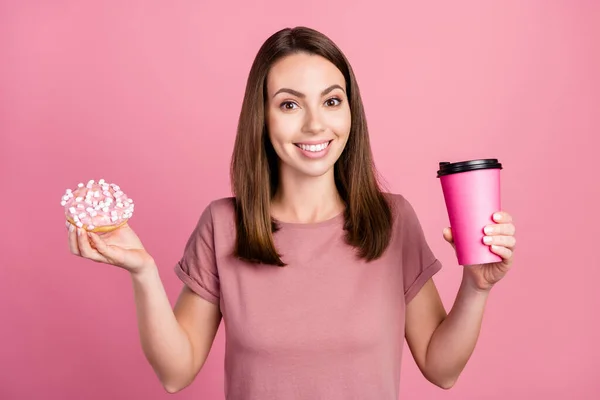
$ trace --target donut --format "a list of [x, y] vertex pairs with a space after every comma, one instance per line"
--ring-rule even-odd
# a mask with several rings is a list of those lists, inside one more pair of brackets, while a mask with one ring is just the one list
[[93, 180], [88, 181], [86, 185], [80, 182], [75, 190], [67, 189], [61, 199], [61, 204], [64, 208], [65, 215], [68, 222], [77, 227], [93, 232], [110, 232], [122, 226], [133, 216], [134, 206], [133, 200], [122, 191], [119, 186], [113, 183], [106, 183], [104, 179], [100, 179], [97, 183]]

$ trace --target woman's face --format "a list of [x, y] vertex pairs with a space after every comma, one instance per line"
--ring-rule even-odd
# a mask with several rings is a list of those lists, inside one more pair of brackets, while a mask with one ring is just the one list
[[343, 75], [336, 66], [321, 56], [298, 53], [279, 59], [272, 67], [267, 78], [266, 121], [270, 140], [280, 160], [280, 176], [317, 177], [333, 171], [333, 166], [340, 156], [346, 144], [350, 132], [351, 120], [350, 108], [345, 91], [346, 83]]

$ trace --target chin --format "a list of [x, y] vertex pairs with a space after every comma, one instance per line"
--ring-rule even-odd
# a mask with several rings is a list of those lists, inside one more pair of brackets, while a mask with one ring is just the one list
[[326, 175], [329, 173], [333, 173], [334, 164], [328, 163], [324, 165], [295, 165], [293, 168], [298, 175], [303, 175], [316, 178]]

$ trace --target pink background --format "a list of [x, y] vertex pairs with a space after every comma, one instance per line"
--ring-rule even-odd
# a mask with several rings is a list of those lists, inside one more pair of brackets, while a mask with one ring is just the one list
[[[131, 282], [123, 270], [74, 257], [68, 251], [60, 198], [66, 188], [85, 180], [102, 178], [120, 185], [137, 203], [132, 225], [157, 261], [170, 299], [174, 302], [182, 286], [172, 270], [200, 213], [210, 200], [229, 195], [228, 168], [247, 72], [259, 46], [272, 33], [285, 26], [306, 25], [323, 31], [341, 46], [356, 71], [366, 107], [376, 161], [391, 190], [408, 196], [419, 214], [431, 246], [446, 267], [435, 278], [447, 307], [451, 306], [462, 276], [451, 248], [441, 237], [447, 218], [436, 172], [438, 162], [496, 156], [503, 164], [503, 207], [515, 216], [519, 241], [515, 269], [492, 292], [478, 347], [456, 386], [446, 393], [423, 379], [407, 351], [403, 364], [401, 397], [416, 399], [600, 399], [599, 263], [597, 254], [599, 187], [597, 158], [600, 102], [600, 3], [591, 1], [413, 2], [378, 1], [279, 2], [158, 2], [24, 1], [0, 2], [0, 172], [4, 227], [0, 234], [0, 399], [167, 399], [139, 345]], [[174, 398], [189, 399], [223, 399], [223, 334], [220, 330], [208, 362], [193, 384]]]

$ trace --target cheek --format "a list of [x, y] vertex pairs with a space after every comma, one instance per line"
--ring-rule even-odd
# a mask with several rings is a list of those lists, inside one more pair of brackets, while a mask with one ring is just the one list
[[267, 128], [272, 142], [275, 146], [275, 142], [282, 141], [288, 141], [292, 139], [299, 131], [298, 120], [294, 117], [278, 115], [274, 114], [267, 117]]
[[351, 118], [350, 111], [349, 110], [342, 112], [336, 113], [330, 122], [331, 127], [336, 134], [341, 136], [348, 135], [351, 127]]

